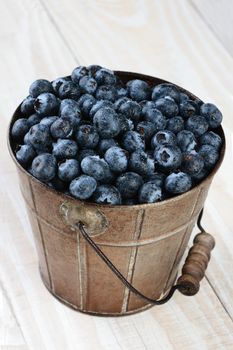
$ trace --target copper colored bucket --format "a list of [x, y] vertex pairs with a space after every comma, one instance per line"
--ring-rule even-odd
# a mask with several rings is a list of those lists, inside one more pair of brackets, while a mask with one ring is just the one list
[[[24, 198], [32, 227], [39, 260], [39, 267], [42, 279], [46, 287], [54, 296], [67, 305], [77, 310], [98, 315], [125, 315], [149, 308], [153, 305], [140, 298], [125, 287], [85, 240], [75, 226], [77, 222], [81, 221], [85, 224], [86, 230], [98, 246], [134, 287], [150, 298], [159, 299], [167, 294], [175, 282], [180, 261], [187, 246], [193, 227], [204, 204], [211, 182], [223, 159], [225, 147], [225, 139], [221, 126], [217, 131], [224, 140], [219, 161], [209, 176], [197, 186], [186, 193], [158, 203], [127, 206], [119, 206], [99, 205], [80, 201], [57, 191], [40, 182], [23, 169], [17, 161], [12, 150], [14, 146], [9, 136], [9, 147], [11, 155], [17, 166], [22, 194]], [[134, 78], [144, 79], [153, 86], [166, 81], [135, 73], [121, 72], [115, 72], [124, 82]], [[20, 114], [19, 106], [13, 116], [10, 127]], [[190, 96], [195, 97], [185, 90], [181, 89]]]

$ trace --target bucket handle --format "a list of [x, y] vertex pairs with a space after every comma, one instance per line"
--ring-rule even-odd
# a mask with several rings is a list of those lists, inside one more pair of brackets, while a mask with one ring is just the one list
[[97, 245], [92, 239], [85, 229], [85, 225], [81, 222], [76, 225], [83, 237], [118, 278], [130, 291], [150, 303], [155, 305], [159, 305], [163, 304], [169, 300], [177, 289], [183, 294], [187, 296], [194, 296], [199, 290], [200, 286], [200, 282], [204, 276], [210, 258], [210, 254], [215, 245], [215, 241], [212, 235], [206, 232], [202, 226], [201, 221], [203, 213], [203, 208], [198, 216], [197, 225], [201, 232], [196, 235], [193, 241], [193, 245], [189, 251], [182, 270], [182, 275], [178, 279], [176, 284], [172, 286], [168, 294], [164, 298], [157, 300], [152, 299], [144, 295], [139, 291], [129, 282], [127, 280]]

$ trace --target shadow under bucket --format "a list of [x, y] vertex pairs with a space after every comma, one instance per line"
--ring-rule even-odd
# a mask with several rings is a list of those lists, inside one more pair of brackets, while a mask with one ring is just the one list
[[[211, 182], [223, 159], [225, 150], [225, 139], [223, 131], [220, 126], [216, 131], [223, 138], [223, 144], [218, 162], [207, 178], [189, 191], [183, 194], [158, 203], [127, 206], [123, 205], [119, 206], [101, 205], [80, 201], [68, 195], [56, 191], [39, 181], [28, 173], [17, 161], [13, 152], [14, 146], [9, 133], [8, 142], [11, 155], [17, 166], [20, 182], [21, 191], [25, 201], [35, 240], [39, 261], [39, 266], [42, 279], [46, 287], [54, 296], [67, 305], [79, 311], [97, 315], [108, 315], [117, 316], [134, 313], [149, 308], [152, 304], [132, 293], [115, 275], [87, 242], [77, 227], [78, 222], [83, 222], [86, 231], [101, 250], [133, 286], [149, 298], [158, 300], [168, 294], [175, 282], [179, 264], [187, 246], [192, 230], [203, 207]], [[143, 79], [151, 85], [161, 84], [167, 81], [140, 74], [116, 71], [116, 74], [125, 82], [132, 79]], [[194, 255], [205, 258], [199, 265], [203, 264], [203, 275], [208, 262], [210, 249], [204, 244], [199, 250], [192, 249], [194, 254], [190, 260], [194, 261]], [[20, 115], [19, 106], [12, 118], [10, 129], [13, 123]], [[179, 87], [179, 89], [193, 98], [197, 97]]]

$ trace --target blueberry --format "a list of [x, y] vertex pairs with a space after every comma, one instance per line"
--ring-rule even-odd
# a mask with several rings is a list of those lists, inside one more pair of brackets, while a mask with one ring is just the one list
[[198, 110], [197, 112], [195, 104], [192, 100], [187, 100], [182, 102], [181, 102], [179, 106], [180, 115], [184, 118], [186, 119], [197, 114]]
[[59, 179], [65, 182], [69, 182], [71, 181], [79, 175], [80, 175], [80, 169], [79, 162], [75, 159], [66, 159], [65, 161], [59, 164], [58, 169], [58, 175]]
[[87, 67], [88, 71], [90, 76], [94, 76], [98, 70], [100, 70], [102, 67], [98, 65], [90, 65], [88, 66]]
[[156, 164], [158, 167], [158, 169], [160, 169], [165, 172], [170, 171], [176, 169], [181, 165], [182, 159], [182, 154], [180, 150], [177, 146], [171, 145], [160, 145], [162, 146], [156, 148], [154, 154]]
[[29, 133], [28, 131], [25, 135], [23, 140], [24, 144], [29, 145], [30, 145], [29, 137]]
[[138, 132], [134, 131], [127, 131], [129, 132], [125, 132], [122, 137], [122, 145], [127, 151], [132, 152], [136, 151], [136, 150], [140, 149], [144, 150], [145, 148], [145, 142], [143, 138]]
[[203, 145], [199, 148], [198, 152], [200, 156], [204, 159], [204, 164], [206, 169], [212, 169], [217, 162], [219, 157], [219, 154], [215, 147], [214, 147], [210, 145]]
[[121, 97], [116, 100], [114, 104], [114, 107], [118, 112], [121, 105], [129, 100], [129, 98], [124, 96], [125, 97]]
[[176, 134], [182, 130], [184, 129], [184, 121], [182, 117], [180, 116], [176, 116], [171, 118], [167, 121], [166, 129]]
[[58, 78], [51, 82], [53, 89], [54, 92], [57, 96], [59, 93], [59, 89], [62, 84], [66, 82], [72, 80], [68, 77], [62, 77]]
[[177, 143], [182, 152], [189, 152], [193, 150], [194, 150], [197, 145], [197, 141], [194, 135], [191, 131], [185, 130], [181, 130], [177, 135]]
[[144, 116], [148, 108], [149, 109], [156, 109], [155, 101], [142, 100], [144, 101], [140, 101], [139, 103], [142, 109], [142, 116]]
[[114, 109], [114, 105], [111, 101], [103, 100], [97, 100], [93, 106], [92, 107], [89, 113], [90, 120], [91, 118], [92, 120], [94, 116], [97, 111], [103, 107], [109, 107], [113, 109]]
[[118, 144], [116, 140], [112, 138], [108, 139], [101, 139], [99, 142], [98, 146], [98, 150], [99, 154], [103, 156], [107, 150], [111, 147], [116, 146], [118, 146]]
[[131, 154], [129, 161], [129, 170], [138, 174], [144, 176], [151, 174], [154, 172], [154, 160], [147, 155], [143, 150], [137, 150]]
[[17, 119], [14, 123], [11, 130], [11, 134], [13, 138], [13, 139], [18, 140], [24, 139], [23, 138], [28, 131], [30, 127], [28, 123], [28, 120], [24, 118], [19, 118], [21, 119]]
[[154, 101], [164, 97], [167, 96], [171, 97], [171, 98], [177, 102], [179, 102], [180, 98], [180, 94], [178, 89], [172, 84], [166, 83], [162, 83], [164, 84], [160, 84], [154, 87], [152, 93], [152, 100]]
[[119, 173], [126, 171], [128, 164], [128, 152], [123, 149], [119, 147], [113, 146], [108, 149], [105, 154], [104, 157], [109, 166], [110, 170], [114, 172]]
[[149, 182], [145, 183], [141, 186], [141, 187], [138, 194], [138, 199], [139, 203], [154, 203], [160, 201], [162, 198], [162, 192], [161, 187], [158, 187], [155, 183]]
[[96, 71], [95, 76], [94, 75], [96, 82], [97, 80], [98, 85], [112, 85], [116, 84], [117, 79], [113, 72], [114, 71], [112, 71], [108, 69], [102, 68]]
[[90, 156], [97, 156], [97, 153], [92, 149], [83, 149], [79, 151], [78, 156], [78, 160], [81, 162], [85, 157]]
[[137, 79], [133, 80], [132, 80], [127, 83], [127, 87], [129, 95], [132, 99], [139, 102], [140, 101], [149, 99], [150, 97], [151, 91], [150, 93], [150, 88], [149, 84], [144, 81]]
[[81, 90], [80, 87], [71, 81], [67, 81], [62, 84], [61, 85], [59, 88], [58, 94], [61, 99], [71, 99], [78, 100], [81, 94]]
[[216, 150], [220, 150], [222, 144], [222, 140], [220, 136], [212, 131], [211, 131], [204, 133], [200, 138], [200, 144], [203, 145], [205, 144], [213, 146]]
[[50, 93], [41, 93], [36, 99], [34, 104], [34, 108], [37, 113], [42, 116], [54, 115], [58, 111], [59, 105], [58, 98], [57, 100], [56, 96]]
[[122, 174], [117, 178], [116, 182], [116, 186], [121, 194], [122, 198], [132, 198], [136, 196], [140, 187], [142, 186], [143, 182], [142, 178], [139, 174], [132, 172], [127, 172], [123, 174]]
[[157, 187], [161, 187], [162, 189], [164, 182], [165, 178], [165, 174], [157, 172], [155, 173], [150, 174], [145, 178], [146, 182], [148, 182], [156, 184]]
[[41, 119], [41, 118], [38, 114], [34, 113], [36, 114], [32, 114], [28, 119], [28, 123], [29, 127], [30, 127], [36, 124], [40, 123]]
[[77, 118], [79, 121], [81, 117], [81, 111], [78, 105], [77, 101], [75, 101], [71, 99], [65, 99], [61, 101], [60, 108], [60, 116], [63, 117], [68, 117]]
[[222, 119], [222, 114], [218, 108], [213, 104], [209, 103], [205, 103], [201, 105], [200, 109], [200, 113], [206, 120], [208, 124], [211, 128], [216, 128], [221, 125]]
[[50, 117], [45, 117], [41, 119], [40, 124], [43, 125], [50, 127], [57, 119], [58, 121], [58, 117], [56, 116], [48, 116]]
[[169, 192], [173, 194], [178, 194], [183, 193], [187, 191], [191, 188], [192, 184], [192, 182], [191, 177], [187, 174], [183, 172], [178, 172], [180, 173], [173, 173], [168, 176], [165, 180], [165, 189]]
[[197, 174], [202, 170], [204, 166], [204, 162], [202, 156], [201, 156], [197, 153], [194, 151], [190, 152], [188, 152], [183, 154], [183, 158], [181, 166], [181, 170], [188, 174], [192, 176], [193, 175]]
[[28, 139], [30, 143], [36, 150], [45, 152], [49, 150], [52, 143], [52, 139], [51, 139], [49, 127], [40, 123], [32, 126], [29, 131], [29, 134]]
[[34, 106], [35, 98], [33, 98], [33, 97], [29, 95], [29, 96], [24, 99], [20, 106], [21, 113], [27, 116], [34, 113]]
[[116, 89], [117, 100], [118, 99], [119, 99], [123, 97], [126, 97], [128, 94], [127, 88], [126, 90], [124, 87], [117, 86]]
[[117, 188], [111, 185], [101, 185], [97, 187], [93, 195], [92, 200], [97, 203], [99, 204], [103, 204], [120, 205], [121, 203], [121, 195]]
[[153, 136], [151, 140], [151, 144], [152, 148], [155, 148], [161, 145], [176, 145], [177, 141], [176, 139], [176, 135], [170, 131], [166, 130], [162, 130], [164, 131], [159, 131]]
[[155, 133], [156, 129], [155, 125], [152, 123], [148, 121], [142, 121], [138, 123], [136, 127], [137, 132], [139, 132], [145, 140], [147, 142], [149, 142], [153, 134]]
[[93, 94], [94, 94], [97, 88], [97, 83], [95, 79], [91, 77], [87, 76], [83, 76], [79, 81], [79, 85], [81, 89], [84, 93]]
[[173, 99], [167, 96], [163, 98], [161, 98], [155, 101], [156, 108], [160, 110], [162, 113], [164, 115], [169, 118], [176, 116], [178, 114], [179, 110], [178, 106]]
[[149, 122], [153, 123], [154, 127], [155, 127], [155, 131], [164, 130], [167, 122], [165, 117], [163, 115], [158, 109], [154, 108], [144, 108], [144, 120]]
[[60, 139], [55, 143], [53, 143], [53, 150], [52, 152], [54, 156], [58, 159], [75, 158], [77, 154], [78, 150], [78, 146], [76, 142], [72, 140], [66, 139]]
[[39, 96], [40, 94], [45, 93], [51, 93], [53, 92], [53, 88], [51, 83], [47, 80], [43, 79], [39, 79], [35, 81], [30, 85], [29, 92], [30, 95], [35, 98]]
[[82, 175], [71, 181], [69, 188], [70, 193], [76, 198], [81, 199], [81, 200], [90, 198], [96, 189], [97, 185], [97, 183], [95, 179], [93, 177], [85, 175]]
[[76, 67], [72, 72], [71, 77], [72, 81], [76, 84], [78, 84], [80, 79], [85, 76], [89, 74], [88, 68], [87, 68], [84, 66], [78, 66], [80, 67]]
[[200, 182], [202, 180], [208, 176], [209, 172], [209, 170], [204, 167], [199, 173], [191, 175], [192, 180], [196, 183]]
[[107, 162], [103, 159], [102, 159], [97, 156], [86, 156], [81, 162], [81, 166], [83, 173], [84, 173], [95, 178], [98, 181], [104, 181], [107, 176], [108, 178], [109, 172], [109, 166]]
[[36, 155], [36, 153], [34, 149], [31, 145], [21, 145], [19, 149], [16, 153], [16, 157], [19, 163], [24, 166], [29, 165], [32, 161]]
[[115, 101], [117, 95], [116, 94], [116, 88], [114, 86], [106, 85], [102, 85], [98, 87], [96, 93], [96, 99], [99, 100], [107, 100], [113, 102]]
[[186, 123], [186, 129], [192, 132], [196, 137], [200, 136], [205, 133], [208, 129], [208, 124], [205, 118], [204, 117], [195, 115], [189, 118], [188, 119]]
[[190, 99], [188, 95], [182, 92], [180, 94], [180, 102], [184, 102]]
[[110, 138], [114, 137], [118, 135], [120, 131], [120, 122], [117, 113], [111, 108], [107, 107], [103, 107], [96, 112], [93, 119], [93, 123], [97, 130], [99, 134], [102, 138]]
[[41, 181], [46, 182], [50, 181], [55, 177], [57, 168], [57, 164], [56, 160], [54, 156], [48, 153], [43, 153], [34, 158], [31, 168], [32, 175], [39, 179]]
[[76, 136], [77, 142], [80, 147], [84, 149], [87, 148], [91, 149], [96, 147], [99, 141], [99, 136], [97, 132], [93, 126], [86, 124], [82, 125], [81, 125], [78, 130]]
[[89, 118], [89, 115], [90, 111], [95, 104], [96, 103], [96, 99], [94, 98], [95, 97], [89, 94], [86, 94], [86, 97], [80, 107], [82, 112], [84, 116]]
[[129, 99], [126, 100], [128, 101], [123, 101], [118, 108], [118, 112], [124, 115], [128, 118], [132, 119], [133, 121], [137, 121], [140, 119], [141, 115], [141, 106], [135, 101], [133, 101]]
[[53, 122], [50, 128], [50, 130], [52, 137], [56, 139], [65, 138], [69, 138], [72, 136], [73, 130], [72, 124], [69, 120], [61, 118], [58, 118], [57, 120]]

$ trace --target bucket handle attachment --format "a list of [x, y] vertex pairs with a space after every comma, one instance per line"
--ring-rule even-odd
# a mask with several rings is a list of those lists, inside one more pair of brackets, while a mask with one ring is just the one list
[[206, 232], [202, 226], [201, 221], [203, 213], [203, 208], [198, 216], [197, 225], [201, 232], [196, 235], [193, 241], [193, 245], [189, 251], [182, 270], [182, 275], [178, 278], [177, 283], [173, 286], [165, 297], [159, 300], [152, 299], [144, 295], [139, 291], [129, 282], [127, 280], [97, 245], [86, 231], [84, 223], [80, 222], [76, 225], [83, 237], [118, 278], [131, 292], [152, 304], [157, 305], [163, 304], [169, 300], [177, 289], [183, 294], [187, 296], [194, 296], [199, 290], [200, 286], [200, 282], [204, 276], [210, 258], [210, 254], [215, 245], [215, 241], [212, 235]]

